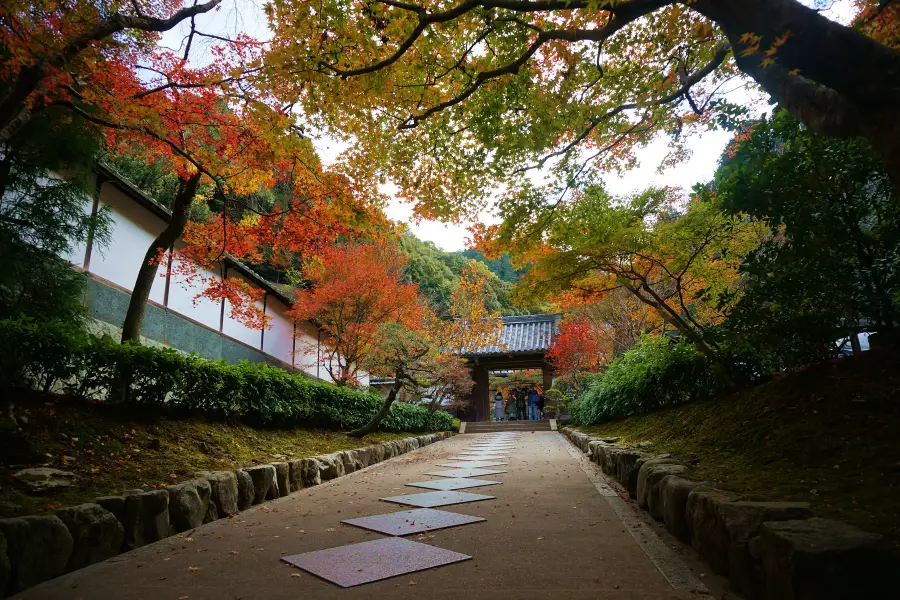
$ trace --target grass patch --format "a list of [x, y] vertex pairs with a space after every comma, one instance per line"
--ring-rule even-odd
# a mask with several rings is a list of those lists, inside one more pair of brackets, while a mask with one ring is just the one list
[[[0, 425], [0, 475], [6, 483], [0, 487], [0, 517], [47, 513], [63, 507], [92, 501], [99, 496], [115, 494], [134, 488], [153, 489], [193, 478], [193, 473], [200, 470], [228, 470], [281, 460], [290, 460], [364, 446], [418, 434], [377, 432], [360, 440], [336, 431], [313, 429], [257, 429], [244, 425], [211, 422], [199, 419], [181, 420], [130, 415], [121, 407], [80, 403], [57, 397], [6, 390], [6, 394], [15, 394], [12, 410], [22, 424], [23, 440], [16, 424], [5, 415]], [[35, 497], [17, 489], [9, 477], [19, 469], [31, 466], [50, 466], [75, 473], [79, 481], [70, 489]]]
[[900, 356], [896, 351], [876, 350], [851, 358], [826, 362], [775, 379], [763, 385], [724, 397], [579, 429], [591, 435], [621, 436], [623, 444], [651, 440], [655, 450], [672, 453], [694, 467], [695, 479], [713, 481], [721, 487], [741, 494], [748, 500], [789, 500], [810, 502], [818, 516], [845, 520], [865, 529], [900, 539], [900, 415]]

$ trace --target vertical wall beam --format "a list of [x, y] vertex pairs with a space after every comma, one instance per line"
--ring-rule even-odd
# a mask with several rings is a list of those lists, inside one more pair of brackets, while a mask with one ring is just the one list
[[[261, 351], [264, 351], [264, 345], [265, 327], [263, 327], [261, 331], [260, 348]], [[265, 292], [263, 302], [263, 314], [266, 315], [268, 293]]]
[[[95, 181], [95, 188], [92, 200], [91, 218], [96, 220], [99, 210], [99, 203], [101, 190], [103, 183], [102, 177], [98, 174]], [[85, 254], [83, 262], [83, 269], [88, 272], [90, 268], [90, 263], [94, 241], [94, 227], [91, 227], [88, 232], [86, 243]]]
[[[226, 300], [223, 296], [222, 300], [220, 316], [219, 333], [223, 333], [224, 329], [225, 309]], [[224, 282], [227, 277], [227, 273], [228, 269], [227, 265], [223, 264], [222, 275]]]

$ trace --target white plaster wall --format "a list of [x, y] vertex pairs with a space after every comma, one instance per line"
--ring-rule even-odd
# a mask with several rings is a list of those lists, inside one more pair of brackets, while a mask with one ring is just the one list
[[[74, 242], [71, 250], [67, 253], [63, 253], [61, 257], [73, 265], [79, 268], [83, 268], [87, 245], [85, 241]], [[91, 213], [93, 206], [93, 199], [86, 193], [82, 207], [83, 212], [88, 215]], [[98, 253], [97, 247], [100, 245], [95, 242], [92, 253]]]
[[292, 363], [294, 367], [316, 377], [317, 376], [327, 381], [332, 381], [325, 368], [318, 365], [316, 351], [318, 340], [316, 327], [310, 323], [298, 323], [296, 331], [296, 342], [294, 355]]
[[[195, 298], [204, 288], [197, 282], [191, 282], [185, 277], [179, 274], [176, 267], [172, 272], [169, 286], [168, 309], [199, 323], [218, 331], [220, 327], [221, 311], [222, 302], [204, 298], [198, 298], [195, 303]], [[205, 278], [220, 280], [219, 273], [202, 268], [199, 273]]]
[[286, 315], [287, 307], [279, 300], [269, 293], [266, 303], [266, 315], [270, 317], [271, 328], [266, 330], [263, 339], [263, 352], [275, 357], [287, 364], [293, 364], [293, 320]]
[[[148, 248], [164, 227], [165, 223], [112, 185], [107, 183], [101, 187], [100, 203], [112, 209], [111, 237], [109, 246], [105, 248], [95, 247], [92, 252], [89, 270], [100, 277], [128, 290], [132, 290], [137, 274]], [[156, 277], [150, 294], [151, 301], [162, 303], [164, 298], [165, 282], [164, 277]]]
[[[225, 316], [222, 333], [232, 338], [258, 349], [262, 349], [262, 330], [258, 329], [251, 329], [239, 321], [231, 318], [231, 307], [230, 303], [226, 302], [225, 311]], [[258, 287], [230, 268], [227, 274], [228, 279], [234, 279], [246, 282], [253, 287]], [[261, 312], [263, 309], [263, 300], [254, 302], [256, 306]]]

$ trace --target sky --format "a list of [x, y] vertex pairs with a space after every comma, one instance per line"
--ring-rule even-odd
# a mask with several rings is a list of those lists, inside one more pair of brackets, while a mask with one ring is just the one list
[[[679, 187], [687, 191], [696, 183], [707, 181], [713, 176], [720, 156], [733, 134], [721, 131], [710, 131], [694, 135], [686, 141], [691, 158], [658, 174], [658, 168], [666, 154], [667, 141], [662, 135], [636, 153], [638, 166], [623, 174], [607, 174], [602, 177], [609, 191], [615, 196], [621, 196], [653, 186]], [[263, 41], [270, 37], [262, 7], [265, 0], [225, 0], [220, 10], [197, 18], [197, 27], [202, 31], [222, 35], [241, 31]], [[432, 242], [444, 251], [457, 251], [465, 248], [470, 223], [448, 224], [432, 221], [415, 222], [412, 218], [413, 206], [394, 197], [392, 186], [387, 185], [380, 190], [391, 198], [384, 212], [391, 219], [409, 224], [409, 228], [418, 238]], [[801, 0], [804, 4], [829, 7], [823, 13], [837, 22], [848, 23], [853, 13], [852, 0]], [[338, 141], [320, 137], [313, 141], [324, 163], [331, 164], [344, 147]], [[178, 49], [188, 30], [188, 24], [163, 34], [162, 45]], [[749, 99], [756, 94], [740, 89], [728, 96], [732, 100]], [[488, 223], [497, 222], [491, 214], [482, 213], [479, 220]], [[204, 55], [192, 51], [195, 60], [202, 60]]]

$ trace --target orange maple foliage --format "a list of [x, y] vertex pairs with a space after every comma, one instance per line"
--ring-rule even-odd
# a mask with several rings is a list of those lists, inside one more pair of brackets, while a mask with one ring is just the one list
[[[214, 9], [221, 0], [184, 6], [184, 0], [139, 0], [103, 2], [95, 0], [6, 0], [0, 8], [0, 79], [7, 85], [0, 100], [0, 142], [9, 141], [38, 112], [54, 105], [75, 105], [91, 110], [83, 93], [107, 81], [124, 67], [133, 69], [153, 55], [161, 32], [171, 29], [181, 22]], [[104, 89], [106, 95], [117, 96], [118, 86]]]
[[[395, 246], [383, 244], [344, 244], [327, 247], [309, 268], [309, 275], [313, 282], [311, 289], [298, 290], [296, 302], [289, 313], [294, 319], [311, 320], [319, 325], [324, 336], [322, 342], [327, 350], [319, 360], [333, 380], [340, 384], [347, 385], [357, 383], [361, 365], [375, 343], [381, 326], [394, 323], [413, 330], [421, 329], [425, 316], [425, 307], [419, 295], [417, 284], [404, 283], [403, 279], [407, 258]], [[313, 355], [316, 351], [314, 346], [300, 350]]]

